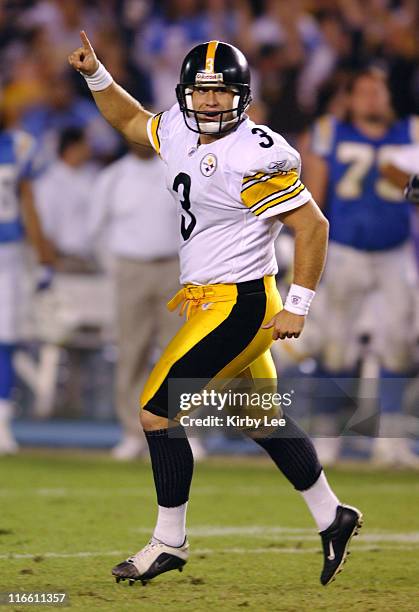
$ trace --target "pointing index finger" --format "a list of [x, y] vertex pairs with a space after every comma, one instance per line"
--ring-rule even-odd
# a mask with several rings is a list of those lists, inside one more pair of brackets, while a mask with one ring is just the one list
[[89, 40], [85, 31], [83, 29], [80, 33], [81, 42], [82, 42], [84, 49], [88, 50], [93, 52], [93, 48]]

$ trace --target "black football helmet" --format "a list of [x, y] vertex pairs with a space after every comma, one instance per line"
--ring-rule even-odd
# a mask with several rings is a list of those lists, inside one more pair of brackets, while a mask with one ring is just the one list
[[[209, 41], [195, 47], [188, 53], [183, 62], [180, 75], [180, 82], [176, 88], [176, 95], [187, 127], [197, 133], [212, 135], [217, 134], [225, 134], [235, 129], [240, 122], [251, 101], [250, 80], [250, 72], [246, 58], [240, 50], [229, 44], [217, 41]], [[214, 116], [220, 115], [219, 121], [208, 121], [209, 112], [201, 112], [194, 110], [192, 100], [193, 88], [225, 87], [232, 91], [234, 95], [232, 108], [224, 111], [214, 111]]]

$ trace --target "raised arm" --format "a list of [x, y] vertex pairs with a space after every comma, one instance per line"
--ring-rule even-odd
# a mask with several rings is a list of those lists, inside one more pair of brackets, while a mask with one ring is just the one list
[[136, 143], [151, 147], [147, 132], [147, 123], [151, 113], [145, 110], [139, 102], [120, 86], [116, 83], [98, 60], [94, 50], [85, 32], [81, 31], [80, 35], [82, 46], [75, 50], [68, 58], [70, 65], [85, 77], [97, 106], [104, 118], [115, 128], [122, 133], [127, 140]]

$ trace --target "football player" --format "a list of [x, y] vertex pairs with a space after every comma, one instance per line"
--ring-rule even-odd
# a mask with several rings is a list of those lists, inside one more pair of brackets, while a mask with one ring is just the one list
[[[334, 311], [324, 330], [325, 347], [323, 360], [325, 369], [332, 376], [351, 377], [357, 356], [353, 328], [366, 299], [374, 290], [380, 293], [379, 311], [374, 314], [378, 324], [375, 336], [377, 349], [381, 358], [380, 396], [381, 414], [380, 436], [374, 442], [373, 458], [376, 463], [419, 465], [419, 460], [410, 448], [408, 440], [403, 434], [401, 414], [404, 380], [412, 366], [414, 337], [413, 332], [417, 285], [416, 265], [412, 239], [413, 206], [403, 198], [403, 190], [409, 176], [394, 167], [396, 160], [417, 155], [419, 136], [419, 117], [411, 117], [399, 120], [394, 117], [388, 85], [384, 73], [376, 69], [368, 69], [355, 75], [348, 85], [348, 117], [343, 122], [326, 115], [317, 121], [312, 134], [312, 151], [307, 160], [305, 177], [317, 202], [325, 211], [330, 223], [330, 240], [327, 264], [322, 284], [328, 306]], [[338, 451], [340, 439], [329, 439], [329, 449], [325, 449], [330, 460]], [[412, 182], [406, 193], [412, 198], [414, 191]]]
[[39, 262], [37, 288], [41, 290], [48, 287], [52, 278], [53, 249], [44, 237], [34, 205], [31, 183], [33, 172], [33, 139], [26, 133], [12, 128], [8, 129], [0, 129], [0, 294], [1, 298], [0, 315], [0, 454], [11, 454], [19, 450], [10, 427], [13, 410], [12, 401], [12, 394], [14, 379], [13, 357], [19, 337], [19, 327], [22, 302], [22, 282], [25, 270], [24, 265], [24, 238], [26, 234], [38, 255]]
[[[163, 572], [183, 567], [189, 555], [185, 527], [186, 512], [193, 469], [193, 458], [186, 435], [169, 409], [169, 380], [232, 379], [238, 376], [276, 381], [276, 373], [269, 349], [274, 339], [300, 336], [323, 266], [327, 247], [328, 223], [300, 179], [300, 156], [281, 136], [264, 126], [255, 125], [245, 114], [251, 100], [249, 67], [243, 54], [233, 46], [217, 41], [200, 44], [189, 52], [183, 63], [176, 92], [178, 103], [169, 110], [153, 116], [115, 82], [96, 56], [86, 34], [81, 32], [82, 45], [69, 56], [69, 63], [83, 74], [104, 117], [130, 141], [153, 147], [165, 163], [167, 183], [177, 203], [180, 220], [180, 281], [183, 287], [168, 305], [170, 309], [187, 305], [187, 321], [166, 348], [151, 374], [142, 393], [140, 418], [149, 447], [158, 503], [157, 524], [150, 542], [137, 553], [115, 567], [112, 572], [117, 580], [146, 581]], [[344, 564], [350, 539], [361, 525], [361, 511], [340, 503], [328, 484], [311, 441], [288, 415], [285, 426], [265, 435], [253, 431], [249, 434], [268, 454], [306, 501], [320, 530], [325, 559], [320, 581], [325, 585], [332, 581]], [[296, 239], [294, 280], [283, 308], [275, 283], [276, 263], [274, 252], [274, 241], [283, 223], [294, 229]]]

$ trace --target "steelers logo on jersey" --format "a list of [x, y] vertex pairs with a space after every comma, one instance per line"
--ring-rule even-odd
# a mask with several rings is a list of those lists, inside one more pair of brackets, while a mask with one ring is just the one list
[[205, 177], [209, 177], [213, 175], [216, 170], [217, 166], [217, 159], [215, 155], [211, 153], [209, 153], [201, 160], [200, 167], [201, 172]]

